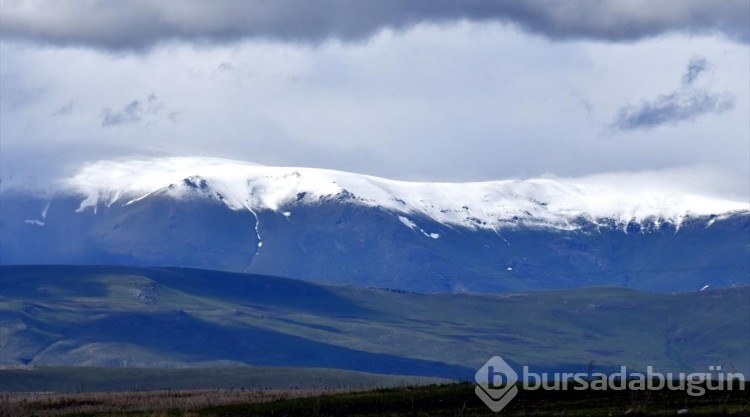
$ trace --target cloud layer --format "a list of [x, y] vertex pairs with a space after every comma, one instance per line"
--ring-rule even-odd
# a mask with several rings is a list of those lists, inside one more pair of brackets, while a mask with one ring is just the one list
[[[746, 2], [658, 2], [658, 7], [640, 0], [591, 2], [441, 2], [342, 1], [333, 16], [327, 0], [315, 1], [316, 10], [284, 0], [264, 3], [264, 16], [257, 2], [98, 2], [94, 0], [46, 2], [2, 0], [0, 54], [0, 178], [4, 184], [21, 181], [41, 183], [77, 169], [82, 163], [103, 159], [200, 155], [244, 160], [270, 165], [322, 167], [408, 180], [458, 181], [537, 177], [549, 174], [576, 177], [605, 172], [654, 170], [717, 165], [739, 180], [712, 181], [711, 189], [724, 186], [731, 192], [747, 196], [750, 174], [750, 128], [747, 117], [750, 107], [750, 50], [738, 34], [747, 18]], [[283, 5], [293, 5], [294, 14], [284, 12]], [[601, 133], [610, 127], [617, 137]]]
[[6, 0], [0, 3], [0, 35], [7, 39], [21, 39], [56, 45], [81, 45], [112, 50], [142, 50], [163, 42], [175, 40], [221, 43], [250, 38], [274, 39], [307, 43], [335, 39], [346, 41], [365, 39], [383, 29], [403, 30], [422, 23], [442, 24], [461, 21], [496, 22], [511, 23], [525, 30], [554, 39], [590, 39], [608, 41], [631, 41], [671, 32], [684, 32], [693, 34], [720, 33], [739, 42], [750, 42], [750, 2], [743, 0], [572, 0], [553, 2], [540, 0], [516, 1], [476, 0], [464, 1], [442, 0], [372, 0], [350, 1], [326, 0], [311, 1], [303, 0], [214, 0], [209, 2], [200, 0], [136, 0], [124, 2], [99, 0]]

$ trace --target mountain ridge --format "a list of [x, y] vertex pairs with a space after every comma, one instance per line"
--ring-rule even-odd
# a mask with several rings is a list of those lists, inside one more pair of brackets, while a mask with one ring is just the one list
[[[177, 158], [169, 170], [157, 164], [157, 175], [150, 171], [155, 162], [104, 163], [77, 176], [52, 197], [5, 189], [0, 196], [0, 264], [62, 264], [190, 267], [281, 276], [312, 281], [423, 292], [495, 292], [614, 285], [646, 291], [673, 292], [747, 285], [750, 254], [750, 211], [721, 211], [742, 207], [742, 203], [706, 197], [711, 203], [695, 210], [675, 209], [676, 218], [648, 217], [648, 207], [660, 207], [660, 201], [678, 196], [671, 207], [686, 207], [694, 194], [666, 190], [662, 200], [646, 198], [657, 189], [652, 187], [638, 195], [625, 210], [640, 217], [607, 218], [582, 215], [580, 211], [560, 211], [565, 205], [548, 199], [560, 195], [549, 191], [540, 199], [539, 183], [521, 181], [460, 184], [403, 183], [332, 171], [310, 171], [239, 164], [263, 174], [248, 178], [246, 171], [229, 169], [223, 159], [203, 166], [203, 175], [185, 175], [202, 170], [193, 159]], [[590, 202], [605, 201], [599, 207], [619, 206], [619, 200], [597, 200], [596, 187], [586, 192]], [[534, 202], [521, 192], [509, 193], [518, 183], [536, 190]], [[617, 198], [626, 198], [635, 185], [619, 187], [607, 185]], [[564, 204], [574, 204], [576, 199], [563, 193]], [[545, 179], [543, 184], [556, 189], [558, 183]], [[455, 196], [447, 191], [468, 188]], [[524, 206], [537, 211], [521, 214]], [[483, 217], [471, 216], [481, 211], [486, 206]]]
[[457, 183], [443, 182], [409, 182], [319, 168], [269, 167], [245, 162], [211, 158], [189, 157], [95, 162], [85, 166], [74, 175], [59, 182], [60, 192], [80, 195], [82, 200], [79, 210], [96, 209], [98, 204], [131, 204], [158, 192], [177, 199], [199, 196], [217, 199], [233, 210], [270, 210], [292, 215], [294, 207], [305, 204], [315, 204], [327, 199], [337, 199], [369, 207], [382, 208], [399, 213], [408, 219], [409, 215], [423, 215], [445, 225], [473, 229], [500, 230], [518, 225], [570, 230], [579, 228], [582, 221], [608, 227], [612, 221], [625, 230], [629, 223], [670, 223], [679, 228], [684, 218], [708, 216], [712, 222], [731, 214], [750, 212], [750, 203], [655, 187], [635, 181], [620, 181], [613, 185], [596, 177], [513, 180]]

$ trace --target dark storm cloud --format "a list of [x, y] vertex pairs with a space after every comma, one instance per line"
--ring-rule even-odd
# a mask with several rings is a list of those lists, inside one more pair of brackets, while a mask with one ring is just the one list
[[655, 100], [642, 102], [639, 106], [627, 106], [620, 109], [610, 127], [610, 132], [640, 129], [648, 129], [667, 124], [672, 125], [691, 120], [704, 114], [713, 113], [717, 114], [730, 110], [734, 107], [734, 98], [729, 92], [719, 93], [712, 93], [696, 87], [694, 83], [698, 78], [708, 67], [708, 61], [702, 58], [693, 58], [689, 63], [686, 71], [682, 78], [682, 87], [673, 93], [658, 96]]
[[162, 105], [154, 95], [150, 95], [146, 100], [134, 100], [119, 110], [104, 109], [102, 113], [102, 119], [101, 126], [106, 127], [134, 124], [141, 122], [144, 118], [158, 114], [160, 112]]
[[555, 39], [591, 39], [609, 41], [632, 41], [669, 32], [702, 33], [720, 33], [742, 42], [750, 41], [750, 2], [745, 0], [571, 0], [554, 2], [539, 0], [518, 1], [514, 0], [363, 0], [357, 1], [323, 0], [312, 1], [306, 0], [159, 0], [108, 1], [102, 0], [4, 0], [0, 7], [0, 33], [4, 39], [22, 39], [58, 45], [83, 45], [112, 50], [141, 50], [172, 39], [203, 42], [225, 42], [248, 38], [263, 38], [305, 42], [317, 42], [333, 38], [347, 41], [364, 39], [384, 28], [402, 30], [423, 22], [443, 23], [463, 20], [509, 22], [529, 31]]

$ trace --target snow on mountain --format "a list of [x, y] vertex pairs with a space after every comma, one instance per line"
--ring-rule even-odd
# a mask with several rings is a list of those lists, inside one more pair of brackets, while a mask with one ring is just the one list
[[[689, 216], [725, 215], [750, 209], [749, 202], [707, 196], [662, 184], [644, 181], [644, 177], [630, 174], [568, 178], [515, 180], [462, 183], [435, 183], [396, 181], [377, 177], [324, 169], [285, 167], [272, 167], [225, 159], [190, 157], [95, 162], [84, 167], [75, 175], [62, 181], [63, 189], [84, 195], [80, 210], [96, 208], [97, 204], [130, 204], [157, 192], [163, 192], [172, 197], [182, 199], [199, 194], [220, 200], [233, 210], [270, 210], [282, 212], [286, 216], [294, 216], [294, 205], [314, 204], [326, 199], [342, 199], [350, 203], [387, 209], [405, 216], [420, 214], [452, 227], [496, 229], [515, 226], [519, 224], [569, 230], [577, 228], [576, 220], [583, 218], [598, 223], [669, 222], [679, 226], [683, 219]], [[408, 219], [404, 218], [405, 227], [412, 227]]]

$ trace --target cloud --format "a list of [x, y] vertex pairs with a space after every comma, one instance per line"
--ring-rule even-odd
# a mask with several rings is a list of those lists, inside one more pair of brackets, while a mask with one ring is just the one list
[[[152, 49], [148, 54], [110, 53], [89, 48], [58, 48], [18, 42], [0, 42], [0, 88], [20, 89], [24, 99], [32, 88], [41, 92], [23, 106], [8, 107], [17, 97], [0, 93], [0, 170], [14, 172], [16, 178], [45, 175], [55, 177], [57, 168], [72, 169], [87, 161], [125, 157], [201, 155], [245, 160], [270, 165], [330, 168], [400, 179], [442, 181], [463, 181], [534, 177], [550, 173], [561, 176], [578, 176], [614, 170], [634, 171], [706, 164], [720, 165], [749, 179], [750, 125], [747, 121], [750, 98], [748, 46], [719, 36], [667, 36], [617, 45], [600, 42], [552, 42], [498, 25], [421, 25], [403, 33], [383, 33], [363, 43], [326, 42], [319, 45], [260, 42], [199, 47], [185, 42]], [[627, 140], [602, 140], [601, 133], [625, 104], [637, 105], [680, 90], [690, 59], [706, 58], [706, 70], [699, 73], [688, 89], [730, 93], [734, 96], [734, 110], [700, 116], [699, 123], [681, 122], [676, 126], [628, 131]], [[114, 115], [136, 100], [144, 110], [152, 91], [163, 105], [160, 111], [132, 123], [102, 127], [106, 108]], [[73, 99], [73, 111], [64, 117], [49, 117], [52, 112]], [[726, 184], [747, 193], [747, 182]]]
[[650, 129], [665, 124], [674, 124], [693, 119], [701, 115], [709, 113], [720, 113], [732, 109], [734, 105], [733, 97], [727, 93], [721, 94], [712, 94], [699, 90], [683, 90], [671, 94], [659, 96], [656, 100], [642, 103], [639, 107], [627, 107], [620, 110], [612, 127], [616, 130]]
[[702, 73], [708, 69], [708, 61], [704, 58], [693, 58], [689, 63], [686, 73], [683, 76], [682, 81], [683, 85], [691, 85], [699, 76]]
[[638, 106], [627, 106], [620, 109], [617, 113], [614, 120], [609, 126], [610, 132], [649, 129], [664, 125], [675, 125], [685, 121], [692, 120], [702, 115], [711, 113], [718, 114], [734, 108], [734, 96], [728, 92], [714, 93], [695, 87], [694, 83], [698, 78], [708, 67], [708, 61], [703, 58], [693, 58], [689, 63], [686, 71], [682, 78], [682, 86], [676, 91], [670, 94], [660, 95], [652, 101], [644, 101]]
[[632, 41], [669, 32], [704, 33], [719, 33], [741, 42], [750, 42], [750, 3], [745, 0], [572, 0], [553, 2], [539, 0], [517, 1], [475, 0], [465, 1], [443, 0], [368, 0], [352, 1], [324, 0], [216, 0], [208, 2], [201, 0], [136, 0], [124, 2], [100, 0], [5, 0], [0, 5], [0, 35], [5, 39], [19, 39], [57, 45], [81, 45], [110, 50], [142, 50], [170, 40], [218, 43], [230, 42], [248, 38], [259, 38], [312, 43], [333, 39], [348, 41], [365, 39], [383, 29], [405, 30], [421, 23], [441, 24], [467, 20], [471, 21], [511, 23], [527, 31], [555, 39], [592, 39], [606, 41]]
[[52, 116], [62, 116], [70, 114], [73, 109], [74, 105], [74, 101], [72, 100], [60, 107], [54, 112], [53, 111]]
[[141, 122], [144, 118], [158, 114], [162, 108], [162, 104], [158, 100], [155, 95], [151, 94], [146, 100], [134, 100], [119, 110], [114, 111], [108, 108], [103, 110], [102, 122], [101, 123], [102, 127], [107, 127], [134, 124]]

